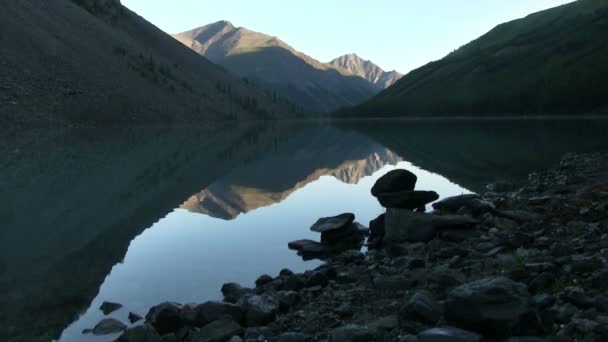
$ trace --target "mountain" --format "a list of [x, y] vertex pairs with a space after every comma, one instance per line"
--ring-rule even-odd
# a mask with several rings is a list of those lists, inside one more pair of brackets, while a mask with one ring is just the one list
[[403, 75], [395, 71], [386, 72], [378, 66], [369, 60], [365, 60], [355, 54], [346, 54], [331, 61], [329, 64], [339, 69], [343, 69], [353, 74], [361, 77], [373, 84], [380, 90], [384, 90], [399, 80]]
[[336, 115], [361, 116], [426, 116], [431, 115], [454, 116], [515, 115], [541, 115], [595, 113], [599, 114], [608, 112], [608, 63], [608, 4], [606, 0], [580, 0], [575, 2], [529, 15], [524, 18], [499, 25], [486, 34], [439, 60], [428, 64], [409, 73], [394, 85], [360, 106], [340, 112]]
[[20, 123], [47, 123], [62, 124], [85, 123], [164, 122], [170, 121], [189, 122], [220, 118], [256, 118], [286, 114], [287, 107], [273, 104], [271, 97], [194, 53], [151, 24], [121, 5], [120, 0], [62, 0], [46, 1], [24, 0], [8, 0], [3, 2], [0, 14], [0, 43], [2, 49], [0, 63], [0, 125]]
[[[364, 177], [372, 174], [387, 165], [394, 165], [402, 160], [399, 156], [361, 134], [353, 131], [342, 131], [331, 127], [317, 128], [304, 130], [292, 136], [288, 142], [282, 143], [274, 153], [240, 168], [234, 170], [189, 198], [180, 208], [226, 220], [234, 219], [240, 214], [283, 201], [297, 190], [318, 179], [322, 176], [332, 176], [345, 183], [356, 184]], [[265, 177], [270, 173], [274, 173], [273, 177]], [[272, 170], [282, 170], [277, 172]]]
[[235, 74], [253, 81], [276, 92], [272, 97], [277, 100], [277, 95], [285, 97], [307, 111], [316, 112], [330, 112], [340, 107], [356, 105], [370, 98], [377, 93], [377, 89], [364, 79], [348, 72], [320, 62], [296, 50], [278, 38], [239, 27], [238, 28], [228, 21], [222, 21], [174, 35], [175, 38], [201, 55], [224, 67]]

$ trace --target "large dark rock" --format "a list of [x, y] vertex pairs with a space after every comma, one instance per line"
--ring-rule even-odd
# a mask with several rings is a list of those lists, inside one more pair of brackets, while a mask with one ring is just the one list
[[481, 198], [478, 194], [466, 194], [465, 195], [461, 195], [449, 197], [443, 199], [435, 203], [433, 203], [432, 207], [437, 210], [442, 211], [453, 212], [457, 212], [460, 208], [469, 206], [472, 201]]
[[243, 329], [240, 325], [228, 318], [217, 320], [206, 325], [196, 332], [189, 341], [192, 342], [222, 342], [226, 341], [235, 335], [239, 335], [243, 333]]
[[312, 231], [321, 233], [332, 230], [336, 230], [347, 226], [351, 224], [355, 219], [355, 215], [351, 213], [346, 213], [331, 217], [319, 218], [317, 222], [312, 225], [310, 229]]
[[385, 220], [385, 232], [384, 241], [388, 243], [408, 242], [429, 242], [435, 235], [435, 229], [432, 216], [428, 214], [417, 213], [409, 211], [410, 210], [389, 208], [386, 213]]
[[280, 305], [279, 301], [275, 298], [266, 294], [261, 295], [247, 295], [240, 299], [238, 303], [244, 311], [245, 317], [245, 325], [251, 327], [267, 325], [268, 324], [275, 320], [277, 312], [279, 311]]
[[253, 289], [243, 287], [239, 284], [235, 283], [226, 283], [222, 285], [221, 291], [224, 297], [224, 301], [231, 303], [236, 303], [240, 298], [246, 294], [254, 293]]
[[386, 193], [404, 191], [409, 191], [414, 190], [417, 179], [417, 176], [409, 171], [402, 169], [397, 169], [389, 172], [378, 179], [374, 185], [371, 190], [372, 195], [376, 197], [382, 193]]
[[410, 209], [411, 210], [423, 207], [427, 204], [438, 199], [439, 195], [433, 191], [401, 191], [399, 192], [381, 193], [377, 195], [378, 200], [383, 207], [388, 208]]
[[238, 323], [242, 322], [243, 314], [241, 307], [237, 305], [225, 302], [207, 301], [207, 302], [191, 307], [184, 307], [181, 312], [181, 318], [184, 323], [190, 325], [201, 327], [219, 319], [228, 318]]
[[467, 216], [459, 215], [432, 215], [432, 219], [434, 227], [439, 230], [448, 229], [456, 229], [469, 228], [479, 223], [478, 221], [474, 219]]
[[113, 318], [106, 318], [102, 320], [93, 328], [92, 333], [95, 335], [104, 335], [116, 333], [123, 331], [128, 327], [123, 323]]
[[505, 277], [492, 277], [459, 286], [450, 292], [445, 303], [445, 316], [448, 321], [463, 328], [479, 332], [485, 335], [503, 337], [511, 332], [523, 314], [530, 310], [531, 299], [525, 284], [515, 282]]
[[440, 328], [434, 328], [421, 332], [417, 337], [418, 342], [478, 342], [482, 340], [482, 336], [476, 333], [468, 331], [453, 327], [442, 327]]
[[161, 335], [177, 331], [182, 325], [180, 314], [181, 306], [175, 303], [165, 302], [151, 308], [146, 316], [146, 322], [151, 324]]
[[385, 234], [385, 214], [381, 214], [376, 218], [375, 219], [370, 221], [369, 226], [370, 231], [369, 240], [375, 240], [381, 238], [383, 238]]
[[145, 324], [143, 325], [137, 326], [126, 330], [116, 341], [119, 342], [162, 342], [162, 338], [154, 328], [151, 325]]
[[107, 315], [122, 308], [123, 305], [118, 303], [108, 302], [103, 302], [101, 306], [100, 305], [100, 310], [105, 314], [103, 315]]
[[407, 319], [415, 320], [430, 324], [435, 324], [441, 318], [441, 307], [430, 292], [423, 290], [419, 290], [411, 297], [402, 310], [401, 314]]

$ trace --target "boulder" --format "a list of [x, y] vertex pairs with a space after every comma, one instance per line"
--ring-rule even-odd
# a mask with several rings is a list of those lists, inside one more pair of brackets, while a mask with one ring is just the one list
[[181, 313], [181, 320], [186, 324], [201, 327], [206, 325], [214, 321], [226, 318], [228, 318], [238, 323], [242, 321], [243, 317], [243, 312], [239, 306], [231, 303], [211, 301], [206, 302], [192, 307], [184, 308]]
[[306, 335], [302, 333], [294, 332], [287, 332], [282, 334], [277, 338], [277, 342], [305, 342], [306, 340]]
[[105, 300], [100, 307], [99, 309], [105, 314], [103, 315], [107, 315], [122, 308], [123, 305], [118, 303], [109, 302], [105, 302]]
[[178, 304], [169, 302], [165, 302], [151, 308], [146, 316], [146, 322], [150, 324], [162, 335], [177, 331], [182, 325], [180, 316], [181, 306]]
[[163, 341], [161, 337], [155, 329], [151, 325], [146, 324], [127, 329], [116, 341], [119, 342], [161, 342]]
[[105, 318], [98, 323], [92, 330], [93, 335], [106, 335], [120, 332], [125, 330], [128, 327], [123, 323], [113, 318]]
[[355, 223], [351, 223], [351, 224], [347, 226], [340, 229], [323, 232], [321, 235], [321, 243], [326, 245], [334, 249], [344, 249], [353, 248], [359, 246], [365, 239], [364, 235], [359, 228], [359, 224]]
[[425, 290], [419, 290], [411, 297], [402, 310], [402, 315], [407, 319], [419, 321], [430, 324], [434, 324], [438, 322], [441, 316], [441, 308], [439, 304], [435, 299], [431, 293]]
[[399, 191], [401, 192], [380, 193], [377, 197], [381, 205], [386, 208], [392, 208], [409, 209], [411, 210], [423, 207], [427, 204], [438, 199], [439, 195], [433, 191]]
[[319, 218], [310, 228], [311, 231], [321, 233], [328, 231], [335, 230], [345, 227], [351, 224], [355, 220], [355, 215], [351, 213], [346, 213], [331, 217]]
[[461, 327], [482, 333], [489, 336], [503, 337], [512, 331], [513, 327], [517, 325], [520, 317], [530, 309], [531, 299], [525, 284], [515, 282], [505, 277], [490, 277], [457, 287], [450, 292], [445, 303], [445, 316], [447, 321]]
[[402, 209], [389, 208], [386, 213], [385, 220], [385, 232], [384, 241], [388, 243], [395, 243], [408, 241], [411, 242], [429, 242], [435, 235], [435, 228], [433, 224], [433, 220], [432, 215], [412, 212], [408, 210]]
[[433, 328], [422, 332], [417, 336], [418, 342], [475, 342], [482, 341], [482, 336], [476, 333], [468, 331], [453, 327], [441, 327], [439, 328]]
[[378, 179], [373, 186], [371, 190], [371, 194], [376, 197], [382, 193], [386, 193], [404, 191], [409, 191], [414, 190], [417, 179], [417, 176], [411, 172], [404, 169], [397, 169], [389, 172]]
[[255, 282], [257, 288], [265, 285], [273, 281], [273, 279], [270, 275], [264, 274], [257, 278]]
[[191, 340], [198, 342], [223, 342], [228, 340], [233, 336], [242, 334], [243, 330], [241, 326], [232, 320], [228, 318], [218, 320], [214, 321], [206, 325], [196, 332]]
[[280, 304], [277, 299], [267, 294], [261, 295], [247, 295], [240, 299], [238, 303], [244, 312], [245, 320], [245, 325], [250, 327], [263, 326], [268, 324], [275, 320], [277, 312], [279, 311]]
[[253, 289], [243, 287], [239, 284], [235, 283], [226, 283], [222, 285], [221, 291], [224, 297], [224, 301], [231, 303], [236, 303], [240, 298], [246, 294], [254, 293]]

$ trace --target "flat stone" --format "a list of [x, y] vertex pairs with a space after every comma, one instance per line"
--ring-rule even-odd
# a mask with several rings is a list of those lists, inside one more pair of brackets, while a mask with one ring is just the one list
[[376, 196], [381, 205], [386, 208], [392, 208], [409, 209], [411, 210], [419, 208], [438, 199], [439, 195], [433, 191], [403, 191], [399, 192], [381, 193]]
[[104, 301], [100, 307], [99, 309], [105, 314], [103, 315], [107, 315], [113, 312], [118, 310], [123, 307], [123, 305], [118, 303], [110, 302], [106, 302]]
[[476, 194], [464, 194], [466, 195], [461, 195], [449, 197], [443, 199], [435, 203], [433, 203], [432, 207], [437, 210], [442, 211], [453, 212], [457, 212], [460, 208], [465, 207], [470, 205], [471, 201], [476, 200], [482, 198]]
[[93, 328], [92, 333], [95, 335], [105, 335], [117, 333], [125, 330], [127, 327], [125, 324], [118, 320], [113, 318], [106, 318], [102, 320]]
[[328, 251], [326, 247], [322, 244], [312, 240], [305, 239], [293, 241], [288, 243], [288, 248], [294, 250], [298, 251], [301, 255], [316, 256], [320, 256], [326, 254]]
[[402, 191], [409, 191], [414, 190], [417, 179], [417, 176], [411, 172], [404, 169], [396, 169], [398, 170], [393, 170], [387, 173], [378, 179], [373, 186], [371, 190], [372, 195], [376, 197], [381, 193], [397, 192]]
[[326, 217], [318, 219], [310, 228], [311, 231], [321, 233], [332, 230], [340, 229], [349, 225], [354, 221], [355, 215], [351, 213], [345, 213], [336, 216], [330, 217]]
[[421, 332], [417, 337], [419, 342], [476, 342], [481, 341], [483, 337], [476, 333], [453, 327], [442, 327], [438, 328], [434, 328]]

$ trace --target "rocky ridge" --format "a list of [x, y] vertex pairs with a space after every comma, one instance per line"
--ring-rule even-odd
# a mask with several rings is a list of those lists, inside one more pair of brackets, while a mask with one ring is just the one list
[[[143, 341], [417, 341], [608, 341], [608, 180], [607, 176], [608, 154], [566, 155], [558, 167], [530, 175], [528, 182], [522, 186], [491, 185], [483, 195], [463, 195], [436, 202], [431, 213], [424, 212], [423, 207], [430, 198], [422, 198], [414, 205], [387, 208], [387, 212], [371, 222], [366, 253], [360, 251], [361, 239], [350, 239], [366, 232], [354, 223], [353, 213], [321, 219], [310, 228], [322, 234], [319, 246], [329, 247], [327, 233], [340, 242], [347, 241], [345, 247], [323, 251], [326, 263], [313, 270], [297, 275], [285, 268], [275, 277], [264, 275], [257, 280], [255, 289], [232, 283], [222, 286], [224, 301], [189, 304], [164, 303], [151, 308], [143, 325], [127, 329], [117, 340], [126, 342]], [[397, 193], [414, 197], [415, 176], [406, 171], [395, 171], [380, 179], [374, 188], [374, 195]], [[116, 322], [107, 322], [113, 327], [123, 327]], [[337, 236], [349, 236], [344, 241]]]

